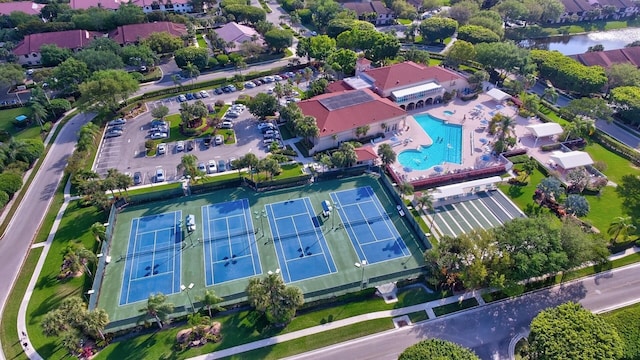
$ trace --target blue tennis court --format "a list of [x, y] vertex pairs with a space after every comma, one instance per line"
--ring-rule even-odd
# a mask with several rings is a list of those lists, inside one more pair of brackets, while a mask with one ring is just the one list
[[312, 206], [309, 198], [302, 198], [266, 205], [270, 229], [274, 237], [274, 243], [283, 278], [286, 283], [302, 280], [337, 272], [336, 266], [333, 260], [316, 216], [314, 215]]
[[123, 305], [147, 299], [151, 293], [156, 293], [160, 292], [167, 295], [179, 292], [181, 277], [181, 246], [182, 236], [179, 224], [181, 219], [181, 210], [162, 214], [133, 219], [131, 224], [130, 235], [127, 250], [126, 259], [119, 304]]
[[361, 260], [365, 260], [370, 264], [376, 263], [410, 255], [410, 252], [389, 216], [384, 209], [373, 189], [370, 186], [330, 193], [332, 200], [337, 207], [338, 212], [355, 250]]
[[238, 200], [202, 206], [203, 228], [203, 238], [206, 286], [209, 286], [261, 274], [261, 267], [251, 215], [249, 209], [249, 203], [247, 199]]

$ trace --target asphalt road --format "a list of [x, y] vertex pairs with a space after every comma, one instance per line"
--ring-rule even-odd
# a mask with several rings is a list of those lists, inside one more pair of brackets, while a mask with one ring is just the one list
[[[4, 307], [9, 293], [21, 269], [22, 263], [31, 245], [36, 232], [43, 220], [58, 185], [62, 177], [68, 158], [72, 153], [77, 141], [77, 133], [80, 127], [91, 119], [92, 115], [80, 114], [71, 119], [61, 130], [27, 192], [6, 230], [4, 237], [0, 241], [0, 292], [0, 315]], [[0, 350], [0, 359], [3, 357]]]
[[364, 360], [369, 359], [396, 359], [405, 348], [423, 339], [430, 338], [442, 338], [472, 349], [483, 359], [510, 359], [509, 344], [515, 336], [528, 330], [531, 321], [537, 313], [546, 308], [555, 306], [568, 301], [580, 302], [585, 307], [595, 312], [602, 312], [615, 307], [628, 305], [640, 301], [640, 264], [635, 264], [556, 287], [528, 294], [515, 299], [499, 302], [412, 326], [388, 331], [346, 342], [288, 358], [290, 360], [311, 359], [315, 360], [354, 359]]

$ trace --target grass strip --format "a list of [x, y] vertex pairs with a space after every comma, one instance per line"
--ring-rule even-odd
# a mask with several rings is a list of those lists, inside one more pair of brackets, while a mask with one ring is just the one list
[[415, 323], [423, 321], [428, 320], [428, 316], [426, 312], [427, 311], [418, 311], [416, 312], [415, 312], [407, 314], [411, 322], [415, 324]]
[[21, 271], [11, 292], [8, 297], [2, 316], [2, 323], [0, 327], [0, 339], [3, 346], [2, 350], [7, 359], [15, 359], [19, 360], [28, 358], [23, 351], [17, 331], [17, 324], [18, 310], [29, 283], [32, 272], [33, 273], [39, 258], [44, 248], [40, 247], [39, 248], [31, 249], [23, 264]]
[[473, 307], [474, 307], [479, 305], [478, 301], [474, 298], [469, 298], [462, 301], [449, 304], [433, 308], [433, 310], [436, 316], [441, 316]]

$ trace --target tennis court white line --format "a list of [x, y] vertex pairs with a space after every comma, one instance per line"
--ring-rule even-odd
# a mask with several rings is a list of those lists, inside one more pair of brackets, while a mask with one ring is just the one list
[[[205, 283], [206, 281], [207, 267], [209, 268], [211, 276], [211, 283], [206, 285], [211, 286], [215, 284], [213, 267], [214, 263], [210, 261], [216, 257], [213, 253], [212, 243], [210, 240], [209, 242], [205, 241], [204, 237], [205, 233], [211, 239], [210, 214], [210, 205], [202, 206], [203, 220], [202, 218], [203, 226], [203, 247], [204, 253], [202, 255], [206, 257], [208, 247], [209, 251], [209, 255], [210, 259], [205, 259], [204, 263], [205, 267]], [[206, 210], [206, 219], [204, 213]], [[205, 223], [206, 225], [206, 233], [205, 230]]]
[[[148, 231], [140, 232], [137, 233], [137, 235], [142, 235], [151, 233], [155, 233], [161, 231], [171, 230], [175, 230], [176, 227], [174, 225], [173, 227], [169, 227], [156, 229]], [[175, 213], [177, 212], [174, 212], [174, 221], [175, 219]]]
[[[392, 239], [401, 249], [404, 256], [410, 255], [410, 252], [407, 247], [406, 243], [403, 242], [405, 246], [402, 248], [399, 241], [397, 239], [402, 237], [395, 226], [391, 217], [385, 210], [374, 191], [371, 187], [366, 187], [367, 192], [370, 196], [370, 202], [372, 202], [377, 210], [381, 218], [385, 221], [385, 225], [389, 231], [392, 237], [379, 240], [377, 236], [374, 231], [376, 242], [381, 241], [388, 241], [388, 239]], [[406, 250], [409, 254], [404, 253], [406, 248]]]
[[[275, 238], [275, 234], [276, 232], [278, 235], [278, 241], [281, 249], [285, 267], [288, 275], [289, 281], [291, 281], [291, 274], [288, 267], [288, 262], [287, 264], [285, 253], [282, 245], [282, 241], [280, 241], [280, 235], [277, 223], [273, 209], [272, 204], [269, 204], [264, 207], [268, 206], [272, 217], [273, 217], [274, 221], [275, 233], [273, 231], [273, 228], [272, 230], [272, 234], [274, 234], [274, 245], [275, 246], [276, 239]], [[271, 223], [269, 220], [270, 226], [271, 228]], [[276, 254], [277, 256], [277, 251]]]
[[[126, 297], [124, 304], [128, 304], [129, 297], [131, 285], [132, 268], [129, 268], [129, 280], [128, 278]], [[134, 243], [133, 245], [133, 249], [135, 249], [136, 245], [137, 237], [137, 231], [139, 227], [139, 218], [135, 218], [134, 220], [137, 220], [136, 227], [136, 232], [134, 235], [133, 239]], [[124, 256], [128, 255], [129, 245], [131, 241], [131, 232], [130, 230], [130, 235], [129, 241], [127, 244], [127, 251]], [[127, 266], [128, 260], [129, 259], [125, 258], [125, 273]], [[133, 229], [133, 219], [131, 224], [132, 228]], [[124, 277], [124, 273], [123, 271], [123, 275]]]
[[[312, 212], [313, 214], [313, 209], [309, 210], [308, 205], [311, 205], [310, 199], [307, 197], [305, 198], [304, 198], [303, 202], [307, 211], [307, 216], [308, 216], [312, 226], [314, 226], [314, 231], [316, 239], [317, 243], [318, 242], [326, 263], [329, 273], [335, 273], [332, 271], [327, 257], [325, 251], [320, 242], [321, 240], [325, 240], [323, 235], [322, 232], [318, 233], [318, 230], [313, 222], [313, 218], [311, 216]], [[327, 245], [327, 251], [328, 249], [328, 243]], [[335, 262], [334, 265], [335, 267]], [[337, 266], [336, 269], [337, 271]]]
[[[243, 209], [243, 213], [245, 222], [245, 226], [248, 232], [248, 242], [249, 250], [251, 254], [252, 258], [253, 272], [256, 275], [261, 274], [261, 264], [260, 260], [259, 251], [255, 254], [258, 256], [258, 262], [260, 262], [260, 270], [256, 269], [257, 265], [253, 258], [254, 256], [252, 242], [254, 245], [257, 241], [257, 238], [255, 238], [255, 230], [253, 224], [253, 222], [247, 198], [242, 200]], [[250, 225], [247, 219], [247, 212], [249, 215], [249, 219], [251, 220]], [[257, 251], [257, 245], [256, 248]]]
[[[355, 235], [355, 232], [351, 223], [347, 222], [348, 218], [345, 211], [344, 212], [344, 207], [353, 205], [355, 204], [343, 205], [341, 202], [336, 192], [330, 194], [334, 201], [334, 203], [337, 203], [339, 208], [338, 212], [344, 227], [348, 226], [352, 233]], [[358, 241], [356, 236], [355, 242], [358, 244], [358, 249], [359, 247], [361, 253], [363, 257], [357, 260], [368, 260], [364, 251], [361, 246], [360, 242]], [[354, 250], [359, 258], [360, 256], [356, 248], [353, 242], [354, 241], [350, 241]], [[351, 240], [351, 236], [349, 235], [349, 231], [346, 232]], [[344, 219], [343, 217], [344, 214]]]

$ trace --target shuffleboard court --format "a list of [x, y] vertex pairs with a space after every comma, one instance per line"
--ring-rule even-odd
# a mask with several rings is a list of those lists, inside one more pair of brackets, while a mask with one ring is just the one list
[[238, 200], [202, 206], [204, 259], [206, 287], [222, 283], [258, 275], [262, 273], [253, 224], [247, 199]]
[[274, 237], [276, 252], [284, 281], [288, 283], [338, 272], [334, 262], [316, 216], [313, 212], [313, 208], [309, 198], [301, 198], [265, 205], [271, 231]]
[[365, 260], [370, 264], [376, 263], [411, 255], [409, 250], [404, 242], [390, 217], [385, 211], [377, 196], [371, 187], [367, 186], [336, 192], [331, 192], [331, 199], [336, 206], [340, 217], [355, 250], [361, 260]]
[[120, 259], [126, 261], [124, 271], [120, 296], [120, 306], [135, 302], [148, 299], [150, 294], [161, 292], [167, 295], [180, 292], [181, 254], [181, 229], [179, 225], [181, 217], [181, 210], [162, 214], [132, 219], [127, 254]]

